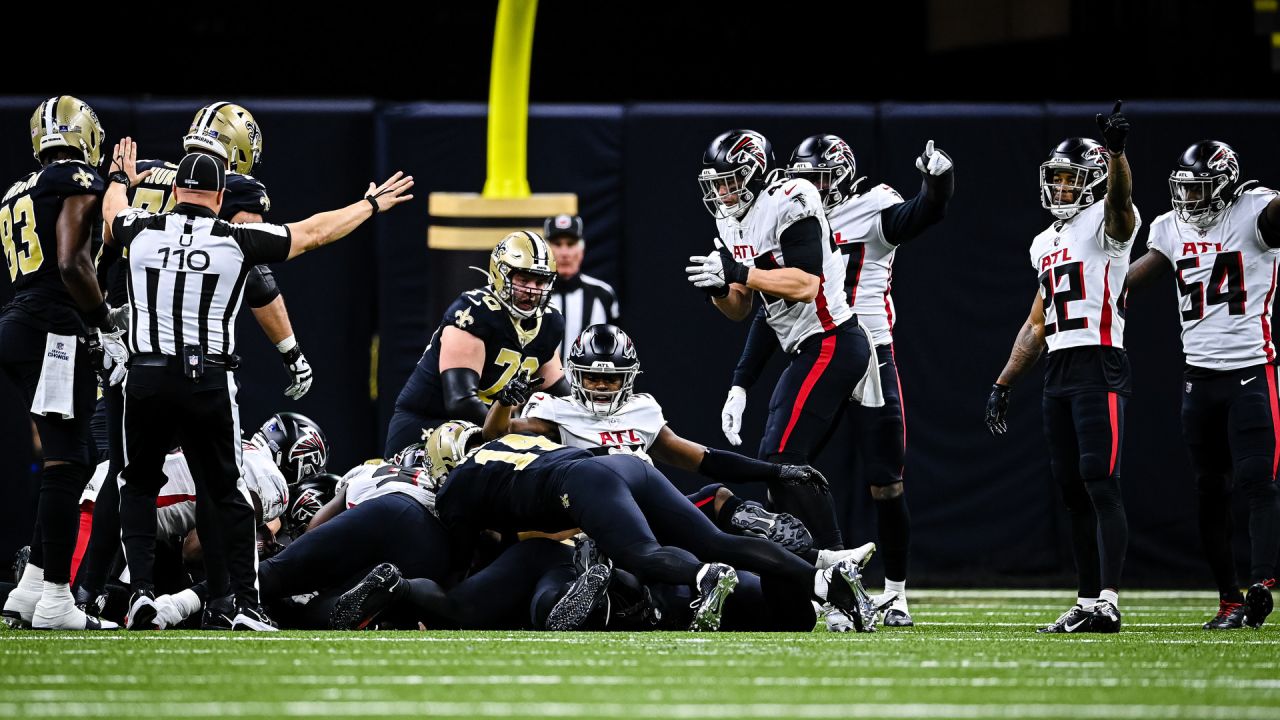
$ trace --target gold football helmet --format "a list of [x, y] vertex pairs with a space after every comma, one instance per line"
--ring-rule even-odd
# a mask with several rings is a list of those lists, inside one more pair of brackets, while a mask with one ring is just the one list
[[251, 114], [241, 106], [226, 102], [217, 102], [200, 109], [196, 115], [183, 142], [184, 151], [203, 151], [213, 153], [227, 161], [229, 170], [242, 174], [249, 174], [255, 165], [261, 161], [262, 147], [262, 135], [259, 127]]
[[473, 445], [479, 445], [483, 440], [481, 427], [466, 421], [454, 420], [445, 423], [425, 433], [424, 439], [426, 468], [429, 477], [437, 488], [442, 484], [449, 472], [465, 461]]
[[[490, 280], [496, 296], [512, 315], [523, 318], [535, 317], [542, 314], [551, 299], [551, 290], [558, 273], [554, 256], [544, 239], [536, 233], [527, 231], [517, 231], [506, 236], [497, 244], [491, 254], [489, 269]], [[517, 272], [524, 273], [546, 280], [545, 286], [541, 288], [522, 285], [519, 289], [521, 297], [517, 297], [512, 275]], [[521, 307], [522, 303], [531, 304], [528, 308]]]
[[85, 162], [96, 168], [101, 162], [105, 133], [96, 113], [88, 104], [72, 96], [55, 96], [40, 104], [31, 117], [30, 128], [34, 156], [38, 162], [43, 152], [55, 148], [64, 147], [82, 152]]

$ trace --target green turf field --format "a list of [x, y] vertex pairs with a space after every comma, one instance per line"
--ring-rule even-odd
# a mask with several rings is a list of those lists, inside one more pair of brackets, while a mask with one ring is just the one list
[[912, 598], [916, 629], [883, 629], [873, 635], [793, 634], [759, 635], [461, 633], [457, 632], [224, 634], [182, 633], [47, 634], [0, 630], [0, 718], [376, 717], [771, 718], [1054, 718], [1122, 720], [1128, 718], [1280, 718], [1280, 627], [1209, 634], [1198, 627], [1215, 604], [1212, 594], [1128, 593], [1121, 599], [1126, 629], [1118, 636], [1037, 636], [1032, 628], [1057, 616], [1071, 594], [915, 591]]

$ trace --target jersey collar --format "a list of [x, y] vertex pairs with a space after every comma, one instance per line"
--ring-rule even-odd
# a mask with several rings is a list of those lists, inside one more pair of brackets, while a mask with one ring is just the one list
[[178, 203], [172, 210], [173, 213], [194, 217], [200, 217], [217, 218], [219, 214], [207, 207], [190, 203]]

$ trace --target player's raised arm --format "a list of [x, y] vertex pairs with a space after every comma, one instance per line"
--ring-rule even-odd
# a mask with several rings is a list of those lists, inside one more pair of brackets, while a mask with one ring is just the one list
[[291, 243], [288, 259], [293, 259], [299, 255], [344, 237], [373, 216], [412, 199], [413, 195], [407, 194], [414, 184], [413, 178], [398, 171], [379, 186], [371, 183], [364, 197], [360, 200], [340, 209], [316, 214], [302, 221], [288, 224], [291, 236]]
[[515, 407], [528, 403], [532, 395], [543, 383], [545, 378], [541, 376], [531, 377], [528, 371], [514, 375], [497, 394], [485, 417], [482, 433], [484, 440], [493, 440], [511, 433], [524, 434], [538, 434], [554, 440], [559, 436], [555, 424], [542, 419], [532, 418], [513, 419], [512, 414]]
[[1008, 399], [1013, 385], [1026, 371], [1037, 362], [1043, 352], [1045, 331], [1044, 323], [1043, 302], [1038, 290], [1028, 317], [1018, 334], [1006, 365], [993, 386], [986, 408], [986, 422], [993, 435], [1003, 434], [1007, 429], [1007, 419]]
[[1131, 265], [1126, 277], [1125, 292], [1144, 289], [1158, 278], [1168, 274], [1170, 267], [1169, 259], [1156, 249], [1152, 248]]
[[1135, 231], [1136, 219], [1131, 197], [1132, 186], [1131, 171], [1124, 151], [1130, 124], [1121, 111], [1122, 101], [1117, 100], [1111, 114], [1105, 118], [1101, 113], [1096, 116], [1096, 121], [1103, 136], [1108, 155], [1108, 181], [1104, 212], [1104, 226], [1107, 237], [1118, 243], [1127, 243]]

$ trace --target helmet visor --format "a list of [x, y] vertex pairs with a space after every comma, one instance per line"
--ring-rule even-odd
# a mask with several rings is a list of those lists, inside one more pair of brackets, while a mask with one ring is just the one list
[[1040, 184], [1044, 206], [1050, 208], [1076, 206], [1080, 204], [1086, 191], [1090, 186], [1090, 169], [1068, 163], [1047, 162], [1041, 165]]
[[754, 169], [745, 165], [731, 170], [717, 173], [711, 168], [704, 169], [698, 179], [704, 204], [715, 217], [726, 218], [736, 215], [751, 202], [752, 193], [746, 188]]
[[1211, 220], [1222, 208], [1223, 203], [1219, 193], [1226, 180], [1225, 176], [1218, 176], [1207, 178], [1179, 177], [1175, 174], [1169, 178], [1169, 182], [1172, 207], [1178, 219], [1184, 222], [1203, 222]]
[[633, 390], [635, 378], [638, 373], [638, 367], [622, 368], [587, 366], [570, 363], [570, 383], [573, 396], [586, 409], [599, 416], [606, 416], [617, 412], [626, 402]]

